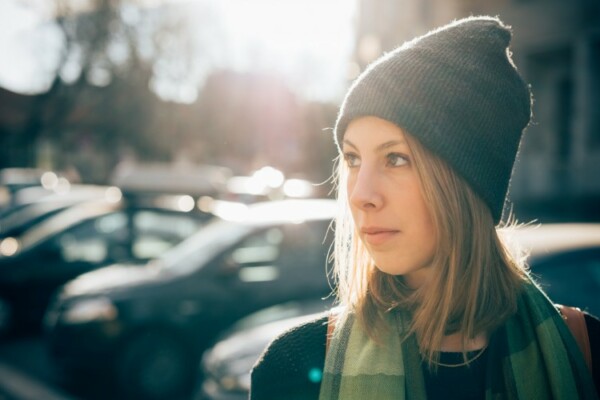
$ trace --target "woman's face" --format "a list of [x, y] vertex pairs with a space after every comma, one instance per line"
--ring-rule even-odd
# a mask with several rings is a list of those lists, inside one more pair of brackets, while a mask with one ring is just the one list
[[405, 134], [399, 127], [388, 121], [375, 117], [369, 116], [352, 120], [345, 133], [342, 146], [345, 162], [349, 169], [347, 185], [347, 193], [350, 207], [357, 232], [380, 271], [393, 275], [403, 275], [408, 285], [418, 288], [432, 272], [430, 266], [436, 246], [436, 236], [431, 217], [423, 197], [420, 183], [409, 146], [405, 140]]

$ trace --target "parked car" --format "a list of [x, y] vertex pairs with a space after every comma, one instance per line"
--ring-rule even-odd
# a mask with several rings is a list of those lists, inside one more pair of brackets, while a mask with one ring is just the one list
[[526, 249], [530, 249], [529, 265], [532, 276], [538, 281], [549, 296], [556, 303], [578, 307], [600, 317], [600, 251], [600, 223], [581, 223], [577, 224], [558, 223], [538, 226], [529, 226], [518, 230], [515, 238], [518, 243]]
[[193, 399], [198, 400], [219, 400], [248, 399], [250, 384], [250, 371], [261, 353], [274, 338], [285, 331], [301, 323], [317, 317], [331, 307], [334, 298], [330, 296], [323, 299], [314, 299], [284, 303], [261, 310], [241, 320], [223, 334], [212, 348], [205, 352], [202, 358], [200, 378]]
[[29, 188], [34, 188], [39, 187], [41, 191], [52, 193], [54, 188], [61, 186], [70, 184], [67, 178], [54, 172], [36, 168], [6, 168], [0, 170], [0, 213], [4, 210], [21, 204], [20, 192]]
[[271, 202], [247, 206], [240, 204], [215, 210], [223, 218], [210, 224], [157, 260], [137, 269], [116, 265], [83, 275], [65, 285], [48, 311], [45, 320], [48, 347], [51, 358], [67, 378], [78, 378], [82, 374], [94, 372], [94, 376], [112, 375], [127, 398], [170, 399], [192, 390], [200, 355], [218, 334], [241, 318], [257, 310], [286, 301], [323, 296], [331, 291], [325, 274], [330, 235], [326, 235], [336, 209], [335, 200], [306, 199]]
[[[531, 226], [519, 229], [514, 238], [517, 244], [531, 251], [529, 261], [531, 273], [542, 286], [552, 300], [560, 304], [576, 306], [600, 317], [600, 224], [549, 224], [540, 226]], [[270, 341], [285, 331], [302, 322], [316, 317], [315, 311], [307, 307], [289, 306], [281, 309], [273, 308], [257, 314], [256, 322], [264, 321], [264, 312], [273, 318], [263, 325], [249, 322], [238, 325], [206, 352], [202, 360], [201, 377], [195, 398], [197, 400], [244, 400], [248, 398], [250, 383], [250, 370]], [[290, 308], [297, 314], [289, 316]]]
[[209, 165], [158, 163], [124, 163], [117, 166], [109, 180], [110, 184], [121, 188], [124, 192], [141, 194], [146, 193], [184, 193], [191, 196], [210, 196], [216, 198], [224, 189], [227, 180], [231, 175], [231, 171], [225, 167], [213, 165]]
[[[115, 198], [120, 199], [121, 195], [120, 189], [114, 187], [90, 185], [73, 185], [66, 193], [37, 193], [41, 196], [37, 200], [31, 199], [27, 202], [24, 202], [0, 214], [0, 239], [9, 236], [15, 237], [20, 235], [28, 229], [47, 218], [71, 206], [88, 201], [105, 199], [108, 200]], [[47, 191], [41, 187], [22, 189], [19, 193], [33, 191]]]
[[122, 199], [105, 200], [82, 203], [68, 208], [50, 217], [19, 235], [0, 239], [0, 327], [5, 331], [9, 329], [16, 331], [40, 329], [43, 315], [53, 293], [59, 286], [81, 274], [118, 261], [141, 263], [157, 257], [195, 232], [213, 216], [198, 212], [183, 212], [176, 208], [154, 205], [133, 205]]
[[277, 200], [295, 198], [311, 198], [320, 197], [319, 188], [322, 192], [323, 185], [318, 185], [305, 179], [295, 178], [286, 178], [282, 172], [270, 166], [266, 166], [254, 171], [251, 175], [245, 176], [232, 176], [227, 180], [226, 189], [222, 195], [226, 199], [247, 203], [253, 203], [262, 200]]

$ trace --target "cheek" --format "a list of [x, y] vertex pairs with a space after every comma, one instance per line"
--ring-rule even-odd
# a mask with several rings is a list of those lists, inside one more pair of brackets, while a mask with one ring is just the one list
[[435, 230], [432, 217], [429, 209], [421, 191], [420, 186], [417, 182], [413, 182], [411, 185], [405, 187], [404, 193], [398, 192], [397, 196], [404, 199], [403, 203], [405, 209], [403, 214], [410, 217], [420, 233], [421, 239], [428, 239], [428, 242], [435, 242]]
[[416, 203], [417, 205], [414, 215], [419, 219], [419, 225], [421, 229], [421, 233], [422, 239], [429, 243], [431, 250], [435, 249], [437, 242], [437, 235], [435, 231], [435, 228], [431, 214], [425, 202], [421, 197], [420, 201]]

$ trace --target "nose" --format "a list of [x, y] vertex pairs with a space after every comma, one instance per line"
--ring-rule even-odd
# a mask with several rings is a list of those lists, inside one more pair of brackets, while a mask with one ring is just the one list
[[361, 166], [359, 170], [353, 175], [349, 176], [347, 190], [348, 197], [352, 206], [359, 209], [365, 210], [372, 210], [380, 208], [383, 204], [383, 197], [379, 187], [380, 183], [378, 177], [378, 175], [374, 169], [366, 166]]

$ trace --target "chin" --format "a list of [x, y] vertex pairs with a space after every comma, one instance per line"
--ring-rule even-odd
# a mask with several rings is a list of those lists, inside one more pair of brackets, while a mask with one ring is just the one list
[[383, 273], [390, 275], [399, 276], [403, 275], [408, 272], [403, 268], [399, 268], [397, 265], [391, 266], [389, 264], [381, 263], [376, 263], [375, 265], [378, 270]]
[[422, 281], [418, 278], [426, 278], [430, 273], [431, 260], [422, 262], [416, 261], [411, 262], [407, 261], [402, 262], [397, 260], [393, 261], [381, 260], [375, 263], [377, 269], [383, 273], [395, 276], [403, 276], [408, 277], [408, 275], [415, 277], [420, 281]]

